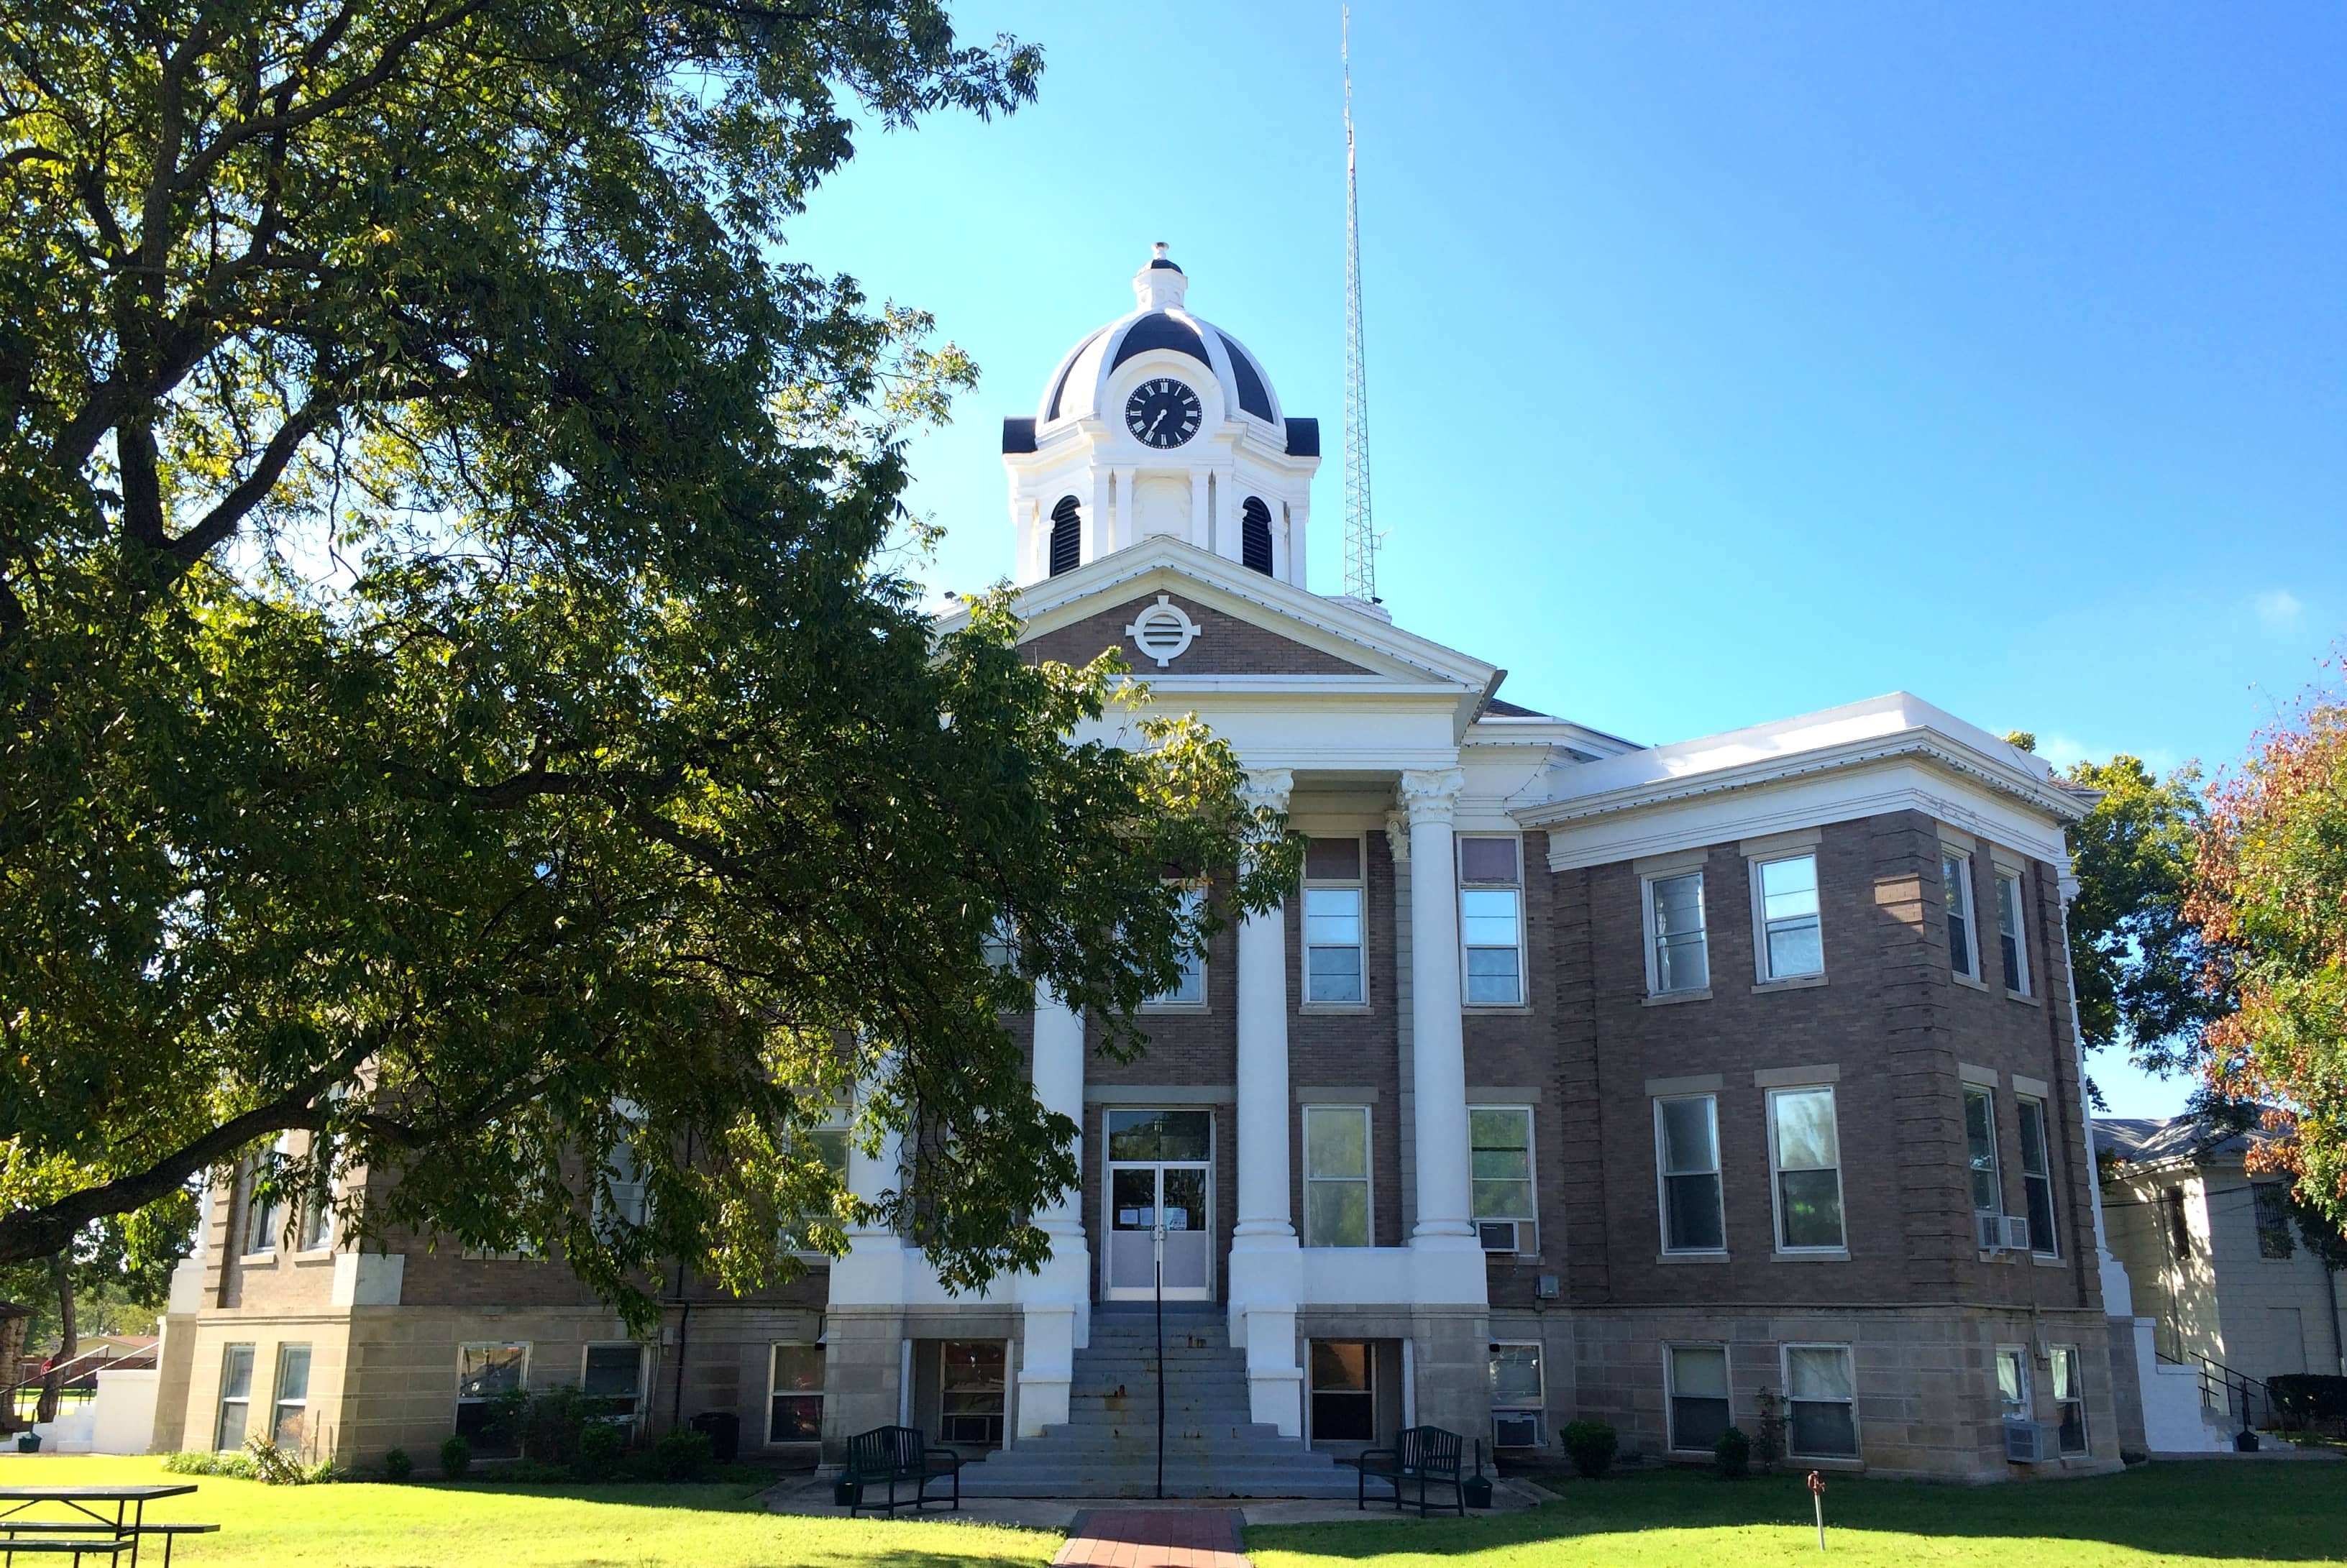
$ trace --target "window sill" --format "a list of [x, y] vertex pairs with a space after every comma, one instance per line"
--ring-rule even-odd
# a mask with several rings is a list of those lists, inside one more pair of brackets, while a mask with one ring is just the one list
[[2058, 1255], [2051, 1255], [2033, 1253], [2031, 1256], [2034, 1266], [2043, 1267], [2065, 1268], [2068, 1266], [2066, 1260]]
[[1202, 1016], [1210, 1010], [1208, 1003], [1202, 1000], [1195, 1002], [1143, 1002], [1138, 1009], [1140, 1013], [1153, 1015], [1162, 1014]]
[[1297, 1012], [1302, 1015], [1317, 1015], [1336, 1014], [1364, 1015], [1373, 1010], [1369, 1003], [1309, 1002], [1297, 1003]]
[[1474, 1003], [1461, 1000], [1462, 1014], [1473, 1015], [1528, 1016], [1536, 1010], [1530, 1003]]
[[2033, 1007], [2042, 1006], [2041, 999], [2031, 993], [2008, 989], [2004, 993], [2007, 999]]
[[1758, 982], [1750, 988], [1754, 994], [1802, 989], [1821, 987], [1828, 983], [1828, 977], [1822, 974], [1788, 977]]
[[272, 1249], [264, 1251], [241, 1254], [237, 1260], [241, 1267], [250, 1267], [274, 1264], [278, 1254]]
[[306, 1250], [294, 1254], [292, 1260], [297, 1267], [331, 1264], [335, 1255], [335, 1249], [330, 1246]]
[[1723, 1250], [1713, 1252], [1664, 1252], [1656, 1254], [1655, 1262], [1659, 1265], [1707, 1264], [1727, 1264], [1730, 1260], [1730, 1254]]
[[1642, 1006], [1652, 1007], [1713, 999], [1713, 991], [1707, 988], [1702, 989], [1655, 994], [1650, 994], [1642, 999]]
[[1983, 980], [1967, 974], [1952, 970], [1951, 978], [1954, 983], [1986, 994], [1991, 991], [1991, 988]]
[[1778, 1249], [1771, 1253], [1771, 1261], [1780, 1263], [1845, 1263], [1850, 1261], [1850, 1254], [1846, 1248]]

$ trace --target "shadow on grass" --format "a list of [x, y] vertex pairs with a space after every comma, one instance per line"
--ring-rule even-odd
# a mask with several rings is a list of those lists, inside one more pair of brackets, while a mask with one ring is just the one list
[[[1826, 1500], [1829, 1532], [1891, 1533], [1958, 1539], [2054, 1540], [2099, 1543], [2170, 1557], [2338, 1563], [2347, 1553], [2347, 1465], [2315, 1463], [2238, 1464], [2160, 1462], [2112, 1476], [1986, 1486], [1829, 1477]], [[1769, 1526], [1810, 1527], [1811, 1505], [1802, 1476], [1785, 1474], [1728, 1483], [1703, 1471], [1665, 1471], [1564, 1483], [1555, 1501], [1524, 1513], [1454, 1520], [1253, 1527], [1245, 1532], [1249, 1552], [1289, 1552], [1343, 1561], [1402, 1553], [1452, 1554], [1604, 1534]]]

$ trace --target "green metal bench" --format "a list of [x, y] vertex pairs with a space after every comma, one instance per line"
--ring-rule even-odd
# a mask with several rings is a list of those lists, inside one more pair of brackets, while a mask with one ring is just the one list
[[[1418, 1506], [1423, 1518], [1433, 1506], [1452, 1507], [1463, 1518], [1465, 1510], [1461, 1460], [1465, 1440], [1459, 1434], [1429, 1425], [1402, 1430], [1393, 1449], [1372, 1449], [1360, 1455], [1357, 1491], [1357, 1507], [1366, 1510], [1366, 1481], [1374, 1476], [1392, 1486], [1397, 1512], [1406, 1505], [1405, 1486], [1415, 1482]], [[1430, 1501], [1430, 1490], [1448, 1487], [1453, 1494], [1450, 1504]]]
[[[951, 1509], [960, 1511], [959, 1471], [964, 1461], [953, 1450], [928, 1447], [918, 1429], [888, 1425], [853, 1436], [848, 1442], [848, 1460], [840, 1479], [847, 1497], [852, 1518], [866, 1506], [892, 1514], [897, 1506], [910, 1505], [920, 1512], [931, 1500], [927, 1490], [933, 1481], [951, 1480]], [[886, 1501], [870, 1501], [869, 1490], [886, 1486]], [[899, 1487], [910, 1487], [909, 1495], [899, 1496]]]

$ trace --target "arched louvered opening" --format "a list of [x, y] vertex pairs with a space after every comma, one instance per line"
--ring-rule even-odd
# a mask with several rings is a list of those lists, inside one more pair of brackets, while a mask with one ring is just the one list
[[1242, 506], [1242, 565], [1267, 576], [1274, 573], [1274, 555], [1270, 515], [1265, 502], [1257, 497], [1248, 497]]
[[1075, 569], [1081, 563], [1081, 535], [1079, 502], [1073, 494], [1062, 497], [1053, 508], [1049, 553], [1049, 575], [1055, 577]]

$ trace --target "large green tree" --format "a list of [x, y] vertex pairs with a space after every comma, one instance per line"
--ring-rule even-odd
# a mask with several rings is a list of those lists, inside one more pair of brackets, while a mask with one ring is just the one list
[[[671, 1256], [744, 1287], [789, 1267], [777, 1231], [812, 1211], [819, 1243], [856, 1214], [803, 1133], [865, 1081], [863, 1135], [910, 1131], [915, 1169], [888, 1212], [962, 1285], [1037, 1261], [1046, 1242], [1025, 1217], [1074, 1179], [1071, 1123], [1037, 1105], [1001, 1016], [1040, 981], [1108, 1021], [1109, 1050], [1134, 1048], [1133, 1011], [1196, 939], [1164, 871], [1219, 881], [1214, 910], [1265, 905], [1293, 859], [1274, 819], [1244, 807], [1231, 753], [1189, 723], [1158, 723], [1131, 750], [1079, 739], [1116, 699], [1113, 667], [1030, 666], [999, 599], [941, 640], [890, 552], [904, 540], [902, 436], [974, 374], [917, 313], [871, 308], [852, 282], [784, 259], [784, 227], [866, 124], [902, 128], [929, 110], [1008, 111], [1033, 94], [1040, 56], [1010, 39], [965, 46], [930, 0], [16, 0], [0, 12], [0, 1263], [57, 1255], [91, 1223], [165, 1199], [190, 1177], [299, 1132], [327, 1154], [259, 1164], [262, 1185], [302, 1191], [324, 1162], [397, 1175], [357, 1225], [430, 1227], [479, 1246], [559, 1245], [588, 1280], [641, 1317], [646, 1266]], [[641, 1173], [655, 1200], [638, 1224], [611, 1191]]]
[[2293, 1174], [2295, 1197], [2347, 1235], [2347, 702], [2331, 697], [2311, 702], [2298, 717], [2260, 739], [2239, 771], [2219, 781], [2199, 845], [2197, 882], [2187, 909], [2216, 958], [2206, 983], [2235, 999], [2239, 1007], [2207, 1030], [2203, 1066], [2211, 1085], [2227, 1101], [2261, 1105], [2270, 1129], [2280, 1136], [2252, 1152], [2253, 1163]]

